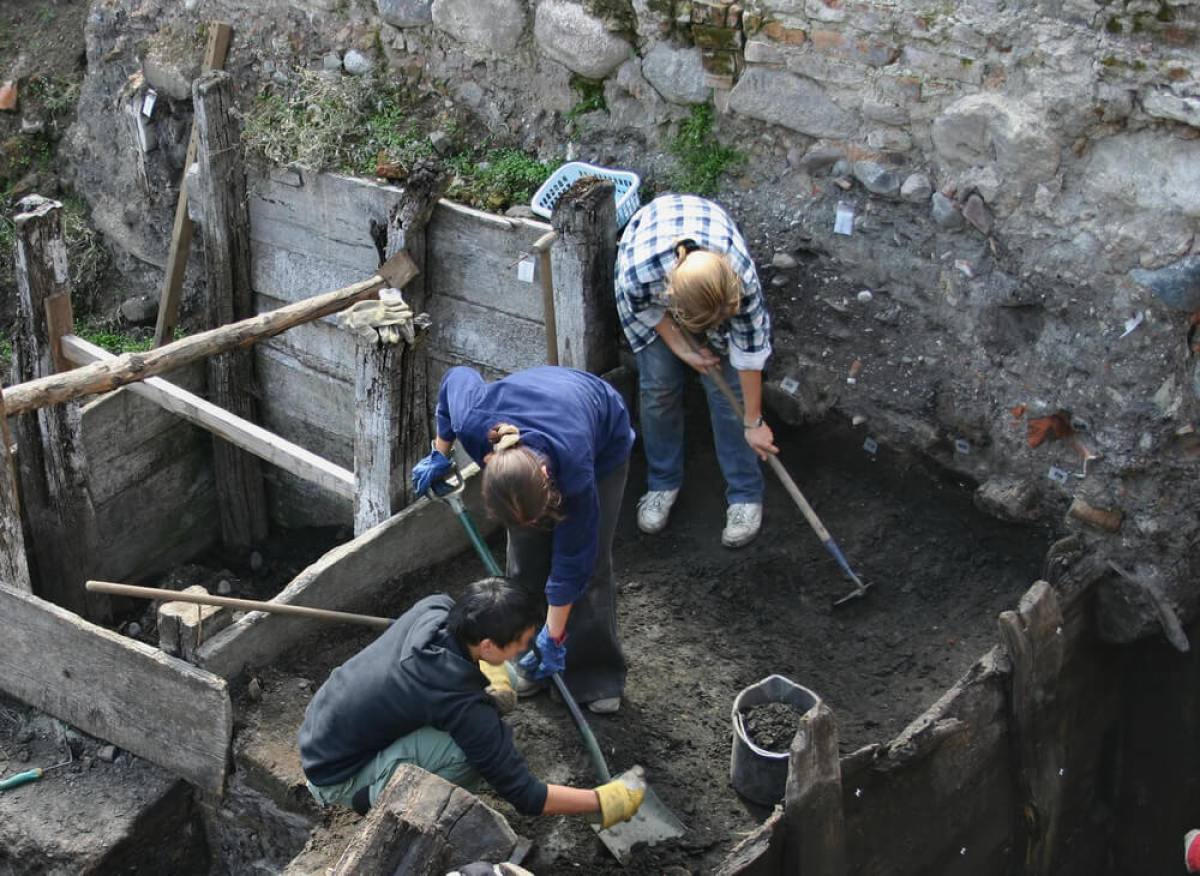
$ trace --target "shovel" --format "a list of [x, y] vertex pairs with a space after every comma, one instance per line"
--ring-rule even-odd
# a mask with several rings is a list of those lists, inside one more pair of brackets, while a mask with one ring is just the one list
[[[650, 845], [683, 835], [686, 828], [644, 779], [643, 767], [635, 766], [620, 775], [619, 779], [631, 788], [644, 788], [644, 799], [633, 819], [604, 829], [597, 823], [592, 824], [593, 829], [609, 851], [625, 866], [631, 862], [633, 849], [640, 844]], [[436, 496], [451, 506], [491, 576], [502, 577], [503, 572], [470, 518], [461, 497], [465, 484], [456, 467], [446, 479], [452, 489], [444, 495]], [[559, 673], [554, 673], [550, 677], [576, 724], [593, 769], [602, 784], [610, 781], [612, 777], [599, 745], [582, 712]]]
[[[775, 454], [767, 454], [767, 461], [814, 531], [819, 539], [840, 566], [855, 584], [856, 589], [835, 601], [833, 605], [840, 605], [850, 600], [864, 596], [869, 585], [864, 584], [852, 570], [837, 545], [778, 458]], [[725, 397], [739, 419], [743, 419], [743, 409], [728, 383], [717, 369], [706, 372]], [[689, 331], [680, 324], [679, 328], [683, 337], [694, 353], [700, 349]]]

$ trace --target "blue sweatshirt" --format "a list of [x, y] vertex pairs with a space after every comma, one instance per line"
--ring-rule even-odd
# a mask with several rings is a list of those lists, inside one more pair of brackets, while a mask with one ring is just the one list
[[469, 456], [481, 466], [492, 447], [486, 436], [497, 423], [510, 423], [520, 430], [522, 444], [541, 454], [563, 499], [559, 512], [563, 518], [554, 526], [551, 571], [544, 590], [550, 605], [570, 605], [587, 589], [598, 554], [599, 518], [597, 482], [629, 458], [635, 436], [621, 395], [603, 379], [589, 373], [561, 367], [549, 366], [525, 370], [488, 384], [469, 367], [455, 367], [446, 373], [440, 387], [436, 414], [438, 437], [450, 443], [457, 439]]
[[540, 814], [545, 806], [547, 786], [532, 775], [522, 754], [514, 745], [511, 728], [503, 722], [485, 690], [489, 681], [446, 629], [445, 621], [454, 600], [443, 594], [423, 598], [364, 649], [333, 671], [309, 704], [298, 737], [303, 771], [312, 784], [325, 787], [347, 780], [392, 742], [421, 727], [430, 726], [449, 733], [484, 780], [522, 814]]

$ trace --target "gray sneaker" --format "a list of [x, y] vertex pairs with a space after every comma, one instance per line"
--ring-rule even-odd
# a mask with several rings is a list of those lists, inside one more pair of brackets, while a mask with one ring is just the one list
[[649, 491], [638, 500], [637, 507], [637, 523], [640, 530], [648, 534], [655, 534], [661, 532], [666, 526], [670, 511], [678, 495], [679, 489], [658, 491]]
[[546, 689], [549, 683], [547, 679], [535, 679], [526, 674], [515, 661], [506, 661], [504, 665], [513, 688], [519, 698], [523, 698], [535, 695]]
[[761, 527], [763, 507], [761, 503], [736, 503], [728, 506], [725, 527], [722, 533], [722, 542], [724, 546], [734, 548], [742, 546], [748, 543], [756, 537]]

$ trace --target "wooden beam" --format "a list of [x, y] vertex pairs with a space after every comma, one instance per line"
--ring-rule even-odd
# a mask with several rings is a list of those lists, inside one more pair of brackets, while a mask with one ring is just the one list
[[[208, 326], [217, 327], [251, 316], [254, 311], [251, 285], [249, 223], [245, 177], [237, 131], [234, 121], [233, 76], [222, 71], [212, 71], [201, 76], [193, 85], [197, 147], [197, 183], [206, 270], [206, 309]], [[259, 458], [226, 441], [217, 438], [212, 449], [222, 540], [226, 546], [248, 546], [264, 539], [269, 530], [269, 515], [264, 482]], [[252, 352], [242, 348], [213, 356], [206, 361], [208, 394], [223, 408], [250, 422], [257, 420], [256, 380]]]
[[[183, 280], [193, 234], [193, 224], [188, 216], [188, 199], [186, 175], [195, 159], [196, 145], [196, 133], [194, 125], [190, 137], [181, 180], [165, 276], [160, 296], [155, 333], [155, 346], [159, 347], [171, 342], [178, 323], [178, 314]], [[209, 26], [208, 40], [201, 70], [202, 74], [222, 68], [224, 63], [231, 36], [230, 24], [215, 20]]]
[[417, 268], [407, 253], [399, 252], [385, 263], [377, 274], [367, 280], [256, 316], [190, 336], [145, 353], [126, 353], [112, 361], [99, 362], [61, 374], [54, 374], [8, 387], [3, 391], [4, 402], [9, 416], [103, 392], [171, 370], [218, 353], [250, 345], [294, 327], [333, 313], [374, 294], [384, 286], [402, 288], [417, 274]]
[[616, 249], [616, 214], [612, 180], [587, 177], [576, 181], [556, 202], [551, 223], [560, 243], [550, 251], [556, 283], [552, 289], [559, 364], [600, 374], [615, 368], [618, 330], [616, 312], [612, 305], [612, 282]]
[[2, 397], [0, 397], [0, 582], [20, 591], [32, 592], [32, 584], [29, 572], [19, 508], [16, 474], [12, 459], [7, 423]]
[[52, 363], [55, 373], [71, 369], [71, 363], [62, 355], [61, 338], [65, 335], [74, 333], [73, 310], [69, 292], [62, 292], [46, 299], [44, 303], [46, 323]]
[[[218, 406], [161, 378], [152, 377], [130, 385], [129, 390], [158, 404], [168, 410], [276, 466], [347, 499], [355, 497], [355, 479], [353, 473], [255, 424], [238, 417]], [[73, 363], [82, 365], [117, 359], [114, 355], [74, 335], [62, 337], [63, 354]]]
[[218, 796], [223, 790], [232, 733], [232, 707], [225, 680], [165, 654], [158, 649], [87, 622], [50, 603], [0, 584], [0, 615], [5, 618], [4, 646], [0, 650], [0, 689], [19, 700], [147, 760]]
[[[96, 561], [96, 519], [89, 486], [90, 476], [82, 435], [79, 406], [70, 405], [47, 412], [45, 416], [16, 418], [14, 426], [20, 451], [17, 459], [35, 590], [41, 597], [98, 621], [108, 617], [111, 607], [109, 598], [98, 595], [91, 598], [81, 589]], [[15, 219], [18, 313], [14, 343], [18, 380], [35, 382], [55, 378], [48, 313], [62, 315], [61, 307], [47, 303], [69, 301], [70, 291], [67, 251], [62, 221], [63, 204], [33, 194], [20, 201]], [[9, 416], [17, 412], [6, 404]]]

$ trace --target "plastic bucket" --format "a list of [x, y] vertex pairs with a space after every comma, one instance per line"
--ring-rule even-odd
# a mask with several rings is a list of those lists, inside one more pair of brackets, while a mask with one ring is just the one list
[[772, 703], [783, 703], [796, 711], [798, 718], [820, 704], [820, 699], [810, 690], [776, 674], [744, 689], [736, 696], [732, 708], [733, 738], [731, 761], [731, 782], [737, 792], [751, 801], [765, 805], [773, 805], [783, 798], [787, 780], [790, 751], [777, 752], [763, 749], [752, 742], [744, 724], [744, 714], [755, 707]]

